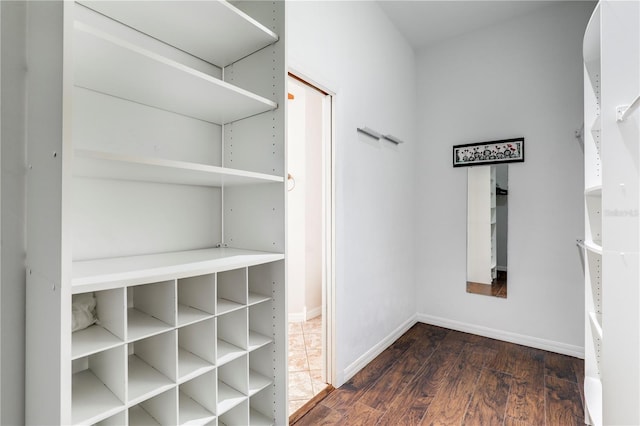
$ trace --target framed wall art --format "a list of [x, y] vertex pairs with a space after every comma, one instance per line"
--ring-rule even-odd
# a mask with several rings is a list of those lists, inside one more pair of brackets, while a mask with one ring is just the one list
[[516, 162], [524, 162], [524, 138], [516, 138], [512, 139], [508, 139], [467, 144], [453, 146], [453, 167], [460, 167], [503, 163]]

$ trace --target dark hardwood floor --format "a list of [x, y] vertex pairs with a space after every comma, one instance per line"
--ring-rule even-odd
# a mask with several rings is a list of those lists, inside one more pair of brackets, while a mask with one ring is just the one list
[[344, 385], [335, 390], [296, 422], [295, 426], [312, 425], [458, 425], [555, 426], [584, 424], [582, 385], [584, 360], [420, 323], [414, 326]]

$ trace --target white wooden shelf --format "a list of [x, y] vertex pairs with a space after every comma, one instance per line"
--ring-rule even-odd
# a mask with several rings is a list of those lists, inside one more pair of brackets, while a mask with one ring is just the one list
[[248, 295], [248, 306], [250, 306], [270, 301], [272, 297], [262, 295], [257, 293], [249, 292]]
[[598, 63], [598, 68], [600, 63], [601, 51], [600, 29], [601, 27], [600, 20], [600, 4], [598, 4], [594, 10], [586, 29], [583, 41], [583, 58], [585, 63]]
[[187, 395], [180, 391], [179, 396], [179, 425], [186, 425], [194, 426], [199, 425], [206, 425], [215, 420], [216, 416]]
[[226, 248], [204, 249], [146, 255], [90, 260], [73, 262], [71, 283], [73, 294], [119, 287], [125, 285], [150, 282], [173, 278], [181, 278], [265, 263], [284, 259], [284, 254]]
[[592, 329], [596, 334], [600, 341], [602, 341], [603, 336], [602, 327], [602, 315], [594, 312], [590, 312], [589, 317]]
[[[206, 2], [191, 2], [187, 8], [178, 1], [163, 1], [154, 6], [154, 14], [150, 17], [146, 6], [143, 2], [130, 4], [110, 1], [79, 1], [84, 5], [140, 31], [220, 67], [224, 67], [279, 40], [276, 34], [226, 1]], [[171, 21], [171, 25], [165, 24]]]
[[150, 51], [79, 22], [75, 22], [74, 50], [76, 48], [74, 82], [76, 86], [81, 87], [149, 106], [218, 124], [224, 124], [278, 108], [276, 103]]
[[249, 397], [255, 394], [273, 384], [273, 382], [270, 378], [266, 377], [259, 373], [253, 370], [249, 370]]
[[247, 397], [240, 392], [221, 381], [218, 381], [218, 409], [217, 414], [219, 415], [223, 414], [247, 399]]
[[597, 185], [586, 188], [584, 192], [584, 195], [590, 197], [602, 197], [602, 185]]
[[219, 298], [217, 301], [217, 315], [221, 315], [235, 311], [246, 307], [242, 304], [225, 299]]
[[249, 330], [249, 351], [253, 351], [274, 342], [273, 339], [256, 332]]
[[150, 398], [174, 387], [174, 383], [168, 378], [134, 354], [128, 357], [128, 396], [130, 404], [135, 404]]
[[156, 335], [170, 330], [174, 327], [161, 321], [149, 315], [134, 308], [129, 308], [127, 311], [127, 341], [131, 342]]
[[598, 378], [592, 377], [586, 377], [584, 385], [585, 396], [585, 400], [588, 411], [592, 421], [593, 421], [595, 426], [602, 425], [602, 382]]
[[216, 187], [247, 185], [263, 183], [284, 182], [284, 177], [201, 164], [155, 158], [128, 156], [88, 150], [76, 149], [74, 157], [74, 175], [82, 177], [136, 181]]
[[80, 358], [102, 351], [124, 344], [124, 342], [102, 327], [98, 325], [93, 325], [89, 327], [72, 333], [72, 360]]
[[589, 251], [597, 254], [602, 255], [602, 247], [601, 242], [591, 241], [585, 241], [584, 243], [585, 249]]
[[212, 318], [215, 316], [208, 313], [192, 307], [181, 304], [178, 304], [178, 322], [177, 320], [178, 327], [182, 327]]
[[195, 377], [200, 376], [214, 369], [214, 365], [188, 351], [180, 347], [178, 349], [178, 384], [189, 380]]
[[73, 375], [72, 384], [72, 420], [73, 424], [92, 424], [111, 416], [124, 409], [124, 404], [89, 370], [84, 370]]

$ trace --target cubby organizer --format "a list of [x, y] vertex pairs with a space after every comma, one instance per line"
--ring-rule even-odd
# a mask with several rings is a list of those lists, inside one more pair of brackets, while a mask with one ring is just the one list
[[[179, 279], [120, 287], [95, 292], [97, 323], [73, 333], [72, 424], [93, 424], [104, 421], [117, 423], [126, 410], [130, 425], [151, 417], [158, 424], [209, 424], [227, 413], [229, 424], [248, 424], [242, 412], [260, 424], [271, 424], [273, 420], [272, 408], [264, 400], [272, 401], [274, 340], [273, 335], [273, 311], [272, 282], [263, 279], [278, 262]], [[230, 422], [239, 417], [245, 419], [238, 423]]]
[[[287, 423], [286, 382], [287, 371], [284, 261], [285, 197], [285, 2], [167, 1], [129, 2], [79, 1], [75, 2], [33, 2], [27, 7], [30, 32], [29, 66], [30, 70], [28, 208], [34, 231], [29, 233], [28, 273], [26, 414], [27, 424], [166, 425], [266, 425]], [[72, 316], [81, 311], [74, 300], [95, 301], [80, 330], [72, 332]]]

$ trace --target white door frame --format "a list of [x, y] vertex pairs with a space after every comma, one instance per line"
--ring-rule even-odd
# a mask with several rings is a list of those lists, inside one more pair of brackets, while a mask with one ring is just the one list
[[323, 180], [322, 203], [324, 212], [323, 223], [323, 266], [322, 289], [322, 314], [323, 340], [323, 370], [326, 382], [332, 384], [336, 382], [335, 359], [335, 151], [335, 92], [304, 73], [290, 67], [287, 74], [317, 89], [326, 95], [323, 101], [323, 121], [329, 118], [330, 132], [323, 132]]

